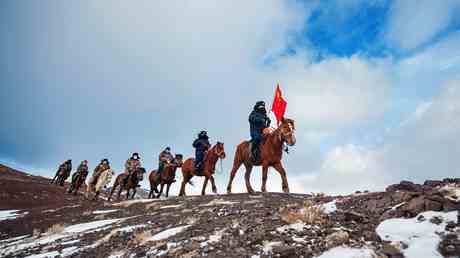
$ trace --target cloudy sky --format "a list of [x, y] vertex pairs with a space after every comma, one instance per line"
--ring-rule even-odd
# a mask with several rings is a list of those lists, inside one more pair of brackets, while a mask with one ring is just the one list
[[[298, 142], [284, 160], [292, 192], [340, 193], [362, 190], [382, 190], [385, 185], [405, 179], [421, 182], [428, 178], [459, 177], [460, 162], [460, 0], [416, 0], [290, 1], [273, 0], [235, 1], [50, 1], [6, 1], [0, 3], [0, 117], [0, 162], [36, 174], [51, 176], [62, 159], [72, 158], [75, 164], [87, 158], [92, 169], [101, 158], [109, 158], [117, 172], [121, 172], [125, 160], [135, 151], [141, 154], [143, 165], [149, 169], [155, 168], [159, 151], [167, 145], [188, 157], [193, 154], [191, 143], [199, 130], [208, 129], [212, 142], [224, 141], [228, 155], [217, 178], [219, 191], [224, 192], [236, 144], [249, 137], [247, 117], [257, 99], [271, 102], [276, 84], [280, 83], [288, 103], [287, 116], [296, 120]], [[272, 170], [269, 176], [269, 191], [281, 191], [279, 175]], [[241, 169], [234, 186], [237, 191], [244, 190], [243, 173]], [[253, 186], [260, 188], [261, 171], [255, 170], [252, 177]], [[195, 179], [196, 186], [187, 190], [193, 193], [200, 191], [201, 179]]]

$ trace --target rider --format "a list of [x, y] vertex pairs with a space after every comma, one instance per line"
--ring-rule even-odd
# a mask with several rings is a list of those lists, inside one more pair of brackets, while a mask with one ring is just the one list
[[266, 110], [264, 101], [258, 101], [255, 105], [252, 112], [249, 116], [250, 130], [252, 145], [251, 152], [252, 156], [252, 160], [255, 162], [259, 160], [260, 153], [259, 146], [263, 139], [263, 129], [270, 126], [271, 121], [267, 115], [267, 111]]
[[88, 162], [87, 160], [83, 160], [79, 166], [78, 166], [77, 170], [72, 176], [72, 181], [73, 183], [75, 179], [76, 181], [76, 177], [79, 176], [83, 179], [81, 180], [85, 180], [88, 174]]
[[103, 159], [102, 159], [100, 163], [95, 167], [92, 177], [89, 183], [90, 184], [94, 185], [96, 184], [99, 177], [102, 172], [105, 171], [110, 168], [109, 160], [105, 158]]
[[198, 138], [193, 142], [193, 146], [196, 150], [195, 155], [195, 167], [196, 171], [201, 171], [203, 167], [203, 163], [205, 155], [209, 148], [210, 147], [209, 138], [206, 131], [202, 131], [198, 134]]
[[172, 162], [174, 158], [172, 154], [171, 153], [171, 148], [169, 147], [167, 147], [160, 153], [159, 158], [159, 166], [157, 172], [157, 176], [160, 176], [161, 173], [166, 166], [168, 164]]
[[131, 157], [125, 162], [125, 175], [128, 175], [126, 176], [125, 176], [123, 184], [126, 185], [128, 182], [133, 173], [137, 168], [141, 167], [140, 158], [139, 154], [137, 153], [133, 153]]
[[61, 186], [65, 185], [64, 184], [64, 181], [70, 176], [72, 168], [72, 161], [73, 160], [69, 159], [64, 163], [66, 165], [63, 167], [64, 171], [64, 180], [61, 181]]

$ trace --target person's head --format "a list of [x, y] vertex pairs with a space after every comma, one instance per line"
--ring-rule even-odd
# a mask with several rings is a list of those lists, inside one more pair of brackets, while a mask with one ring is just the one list
[[87, 165], [88, 163], [88, 161], [87, 160], [83, 160], [82, 163], [83, 165]]
[[105, 158], [101, 160], [101, 164], [104, 164], [108, 165], [109, 164], [109, 160], [106, 158]]
[[261, 112], [265, 113], [267, 112], [265, 106], [265, 102], [263, 101], [257, 101], [254, 107], [254, 110], [258, 112]]
[[165, 151], [169, 153], [171, 150], [171, 148], [169, 146], [165, 148]]
[[137, 160], [141, 159], [140, 158], [139, 154], [137, 153], [133, 153], [131, 158]]
[[205, 130], [201, 131], [198, 135], [198, 138], [203, 139], [207, 139], [208, 138], [207, 131], [203, 131]]
[[69, 159], [68, 158], [67, 163], [71, 163], [72, 161], [73, 160]]

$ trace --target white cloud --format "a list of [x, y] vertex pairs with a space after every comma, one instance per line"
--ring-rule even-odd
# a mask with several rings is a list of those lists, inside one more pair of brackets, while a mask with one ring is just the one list
[[384, 112], [388, 105], [388, 99], [391, 88], [391, 77], [387, 72], [388, 60], [375, 61], [366, 59], [356, 55], [349, 58], [343, 58], [331, 57], [318, 63], [311, 63], [306, 56], [298, 55], [282, 59], [278, 64], [279, 70], [276, 75], [289, 92], [289, 112], [296, 115], [297, 120], [311, 128], [319, 127], [323, 129], [327, 128], [345, 126], [368, 119], [376, 118]]
[[449, 26], [453, 19], [457, 17], [460, 6], [459, 1], [453, 0], [438, 1], [424, 0], [398, 0], [393, 3], [390, 11], [385, 38], [389, 44], [405, 50], [412, 50], [428, 42]]

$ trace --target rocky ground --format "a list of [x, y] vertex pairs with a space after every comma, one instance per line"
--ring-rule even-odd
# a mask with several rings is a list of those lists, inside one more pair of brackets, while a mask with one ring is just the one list
[[270, 193], [219, 195], [179, 197], [157, 200], [142, 199], [118, 202], [88, 201], [80, 194], [76, 196], [65, 194], [62, 187], [49, 185], [49, 179], [30, 175], [1, 166], [0, 171], [0, 257], [227, 257], [418, 257], [460, 257], [460, 228], [457, 224], [457, 216], [460, 179], [446, 179], [442, 181], [428, 181], [421, 185], [410, 182], [403, 182], [388, 187], [385, 192], [371, 193], [357, 193], [347, 196], [334, 196]]

